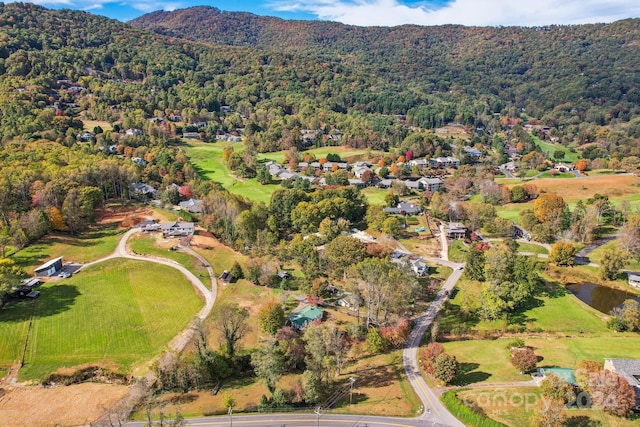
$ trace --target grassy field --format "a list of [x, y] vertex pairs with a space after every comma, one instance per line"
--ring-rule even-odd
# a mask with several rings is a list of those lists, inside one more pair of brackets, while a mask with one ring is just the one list
[[[476, 402], [485, 412], [487, 416], [513, 427], [535, 426], [538, 418], [537, 406], [541, 399], [539, 387], [506, 387], [499, 390], [473, 389], [462, 391], [458, 394], [459, 398], [465, 401]], [[601, 411], [593, 409], [579, 409], [575, 408], [566, 411], [570, 421], [565, 425], [579, 426], [637, 427], [640, 423], [640, 419], [626, 419], [606, 414]]]
[[384, 200], [388, 190], [375, 187], [367, 187], [362, 190], [362, 192], [366, 197], [369, 204], [373, 206], [385, 206], [385, 200]]
[[261, 185], [254, 179], [247, 179], [235, 177], [222, 161], [222, 154], [225, 147], [233, 144], [218, 142], [214, 144], [208, 144], [191, 142], [187, 148], [187, 152], [195, 168], [202, 177], [218, 183], [232, 193], [243, 196], [253, 201], [260, 201], [268, 204], [272, 193], [277, 189], [282, 187], [276, 184]]
[[178, 243], [176, 239], [165, 239], [159, 238], [159, 235], [152, 235], [139, 233], [132, 236], [128, 242], [131, 250], [138, 254], [156, 256], [172, 259], [188, 269], [196, 276], [207, 275], [207, 269], [194, 257], [185, 252], [170, 250], [170, 248]]
[[48, 260], [55, 257], [64, 256], [64, 262], [72, 261], [78, 263], [82, 263], [101, 258], [110, 254], [115, 250], [118, 241], [125, 230], [118, 229], [116, 224], [109, 224], [92, 231], [74, 237], [66, 234], [53, 233], [43, 238], [12, 256], [13, 260], [28, 271]]
[[457, 262], [464, 262], [466, 255], [468, 251], [462, 240], [455, 240], [449, 245], [448, 256], [450, 260]]
[[548, 254], [548, 250], [544, 247], [539, 245], [534, 244], [525, 242], [517, 242], [518, 246], [518, 251], [521, 252], [539, 254]]
[[[301, 151], [300, 154], [303, 158], [307, 154], [313, 154], [317, 160], [318, 159], [325, 157], [329, 154], [338, 154], [342, 160], [349, 158], [367, 160], [377, 154], [382, 154], [382, 152], [374, 151], [370, 149], [355, 149], [344, 146], [328, 146]], [[278, 151], [280, 152], [266, 153], [262, 153], [258, 155], [258, 160], [272, 160], [280, 163], [284, 162], [286, 151]]]
[[137, 261], [117, 259], [92, 266], [68, 279], [52, 281], [41, 286], [41, 297], [30, 303], [11, 304], [0, 312], [0, 327], [3, 333], [0, 337], [0, 364], [11, 364], [21, 353], [26, 331], [26, 324], [33, 312], [33, 324], [29, 336], [24, 368], [20, 372], [21, 379], [38, 379], [61, 367], [68, 367], [90, 362], [114, 362], [121, 370], [126, 371], [149, 360], [161, 351], [172, 338], [185, 327], [202, 305], [191, 285], [179, 272], [168, 267]]
[[106, 132], [112, 130], [113, 128], [109, 122], [103, 121], [94, 120], [82, 119], [83, 125], [84, 125], [83, 130], [91, 132], [93, 132], [94, 127], [99, 126]]
[[554, 153], [556, 150], [560, 150], [564, 152], [565, 156], [558, 162], [566, 162], [570, 163], [575, 161], [580, 158], [579, 153], [570, 152], [569, 148], [561, 144], [544, 141], [537, 137], [532, 135], [535, 144], [539, 146], [543, 152], [547, 154], [549, 158], [553, 158]]

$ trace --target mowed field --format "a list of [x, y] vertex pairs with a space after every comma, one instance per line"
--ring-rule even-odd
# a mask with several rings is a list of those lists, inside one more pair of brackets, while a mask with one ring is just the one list
[[184, 329], [203, 304], [190, 284], [178, 271], [171, 268], [145, 262], [121, 259], [114, 259], [90, 267], [67, 279], [51, 281], [40, 288], [42, 296], [34, 301], [8, 305], [0, 313], [0, 364], [5, 366], [20, 358], [25, 341], [29, 319], [34, 315], [27, 342], [25, 364], [20, 371], [20, 380], [40, 379], [48, 373], [62, 367], [68, 367], [90, 362], [114, 364], [123, 371], [128, 371], [158, 354], [174, 336]]
[[[562, 196], [572, 209], [579, 200], [585, 201], [596, 194], [607, 195], [614, 205], [618, 205], [623, 201], [628, 201], [632, 209], [640, 206], [640, 178], [630, 175], [598, 175], [570, 179], [552, 178], [536, 179], [523, 182], [535, 185], [541, 193], [553, 193]], [[518, 222], [520, 211], [532, 208], [532, 203], [511, 203], [496, 208], [498, 216]], [[510, 180], [504, 183], [510, 186], [521, 184]], [[495, 181], [500, 183], [504, 181], [499, 179]]]
[[[198, 173], [205, 178], [218, 183], [232, 193], [243, 196], [252, 201], [269, 203], [273, 192], [282, 187], [278, 184], [261, 185], [256, 179], [247, 179], [235, 176], [222, 161], [222, 155], [225, 147], [231, 146], [238, 151], [242, 150], [242, 144], [225, 142], [218, 142], [211, 144], [189, 141], [187, 152]], [[367, 149], [352, 149], [347, 147], [337, 146], [306, 150], [300, 154], [304, 155], [311, 152], [318, 160], [330, 153], [338, 154], [343, 159], [350, 158], [367, 158], [377, 153]], [[285, 155], [285, 151], [258, 154], [259, 163], [271, 160], [283, 163]], [[381, 204], [386, 190], [371, 189], [365, 193], [373, 204]]]

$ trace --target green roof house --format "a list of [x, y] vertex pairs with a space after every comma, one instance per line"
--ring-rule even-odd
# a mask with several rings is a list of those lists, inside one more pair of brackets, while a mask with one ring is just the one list
[[312, 305], [308, 305], [300, 310], [292, 312], [288, 317], [288, 320], [293, 328], [301, 331], [305, 329], [308, 324], [323, 317], [324, 311], [318, 307]]

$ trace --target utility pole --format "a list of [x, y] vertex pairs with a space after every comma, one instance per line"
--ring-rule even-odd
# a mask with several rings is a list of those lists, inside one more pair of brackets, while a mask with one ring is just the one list
[[229, 406], [228, 413], [230, 417], [230, 427], [233, 427], [232, 419], [232, 415], [233, 411], [232, 406]]
[[350, 385], [350, 405], [352, 405], [352, 401], [353, 387], [354, 382], [355, 384], [356, 379], [352, 377], [349, 377]]
[[314, 411], [314, 412], [317, 416], [317, 419], [316, 426], [319, 427], [319, 423], [320, 413], [321, 407], [317, 407]]

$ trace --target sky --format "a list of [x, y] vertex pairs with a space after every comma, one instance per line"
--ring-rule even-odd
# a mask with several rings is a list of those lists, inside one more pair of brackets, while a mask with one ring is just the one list
[[114, 0], [30, 0], [48, 8], [65, 8], [82, 10], [120, 20], [127, 21], [143, 14], [158, 10], [171, 11], [177, 9], [201, 5], [213, 6], [224, 11], [244, 11], [260, 15], [275, 16], [287, 19], [326, 20], [361, 26], [393, 26], [407, 24], [428, 25], [459, 24], [471, 26], [535, 26], [555, 24], [576, 24], [610, 22], [621, 19], [640, 17], [640, 1], [636, 0], [425, 0]]

